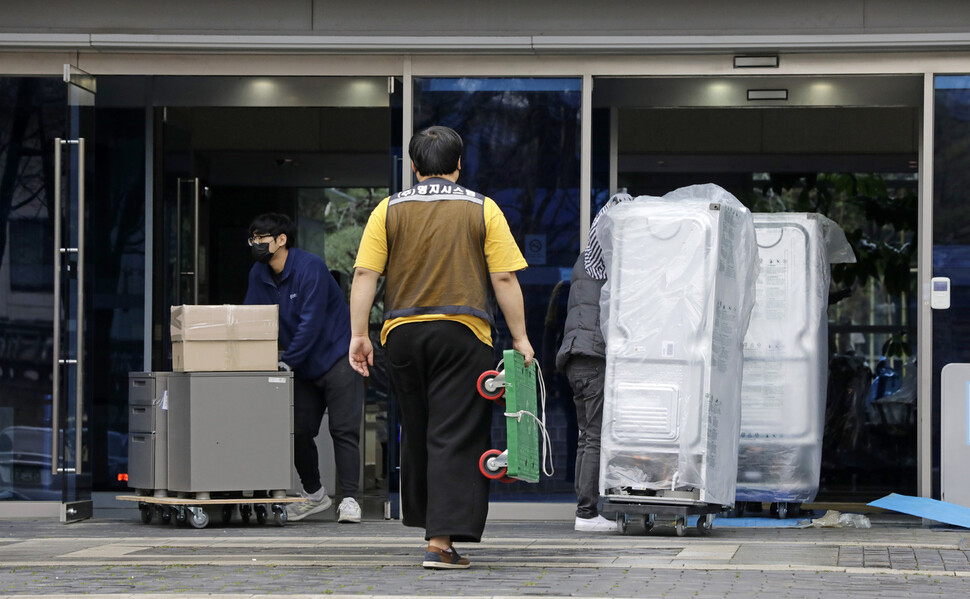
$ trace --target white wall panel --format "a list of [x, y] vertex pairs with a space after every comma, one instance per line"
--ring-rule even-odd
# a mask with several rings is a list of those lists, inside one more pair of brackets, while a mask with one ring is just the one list
[[959, 0], [936, 0], [930, 4], [900, 0], [776, 0], [768, 3], [762, 0], [602, 0], [594, 3], [587, 0], [495, 0], [485, 3], [475, 0], [408, 2], [385, 0], [273, 0], [85, 0], [2, 0], [1, 32], [170, 33], [231, 33], [424, 36], [579, 35], [679, 35], [698, 36], [740, 34], [766, 35], [967, 31], [970, 20], [970, 3]]

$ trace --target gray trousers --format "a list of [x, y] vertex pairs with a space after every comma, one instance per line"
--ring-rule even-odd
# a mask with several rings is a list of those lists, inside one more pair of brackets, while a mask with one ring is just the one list
[[598, 516], [597, 504], [599, 495], [599, 478], [602, 417], [604, 397], [605, 359], [585, 356], [571, 356], [565, 367], [565, 373], [573, 393], [573, 397], [577, 412], [578, 438], [575, 472], [575, 489], [577, 497], [576, 517], [591, 518]]

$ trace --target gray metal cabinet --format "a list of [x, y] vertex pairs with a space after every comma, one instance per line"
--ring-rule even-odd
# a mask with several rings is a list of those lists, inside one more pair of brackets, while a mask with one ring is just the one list
[[170, 374], [168, 380], [168, 490], [179, 492], [202, 492], [268, 490], [284, 490], [290, 487], [290, 473], [293, 460], [293, 381], [291, 373], [275, 372], [186, 372]]
[[129, 399], [128, 486], [139, 490], [158, 491], [166, 491], [168, 476], [167, 459], [168, 445], [167, 390], [169, 373], [164, 372], [129, 373]]

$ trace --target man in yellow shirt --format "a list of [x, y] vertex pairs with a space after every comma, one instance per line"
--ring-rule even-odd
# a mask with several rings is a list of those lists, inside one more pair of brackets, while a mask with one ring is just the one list
[[516, 348], [530, 364], [534, 353], [526, 333], [522, 293], [515, 272], [528, 267], [511, 234], [506, 219], [494, 201], [457, 184], [462, 148], [461, 136], [448, 127], [433, 126], [414, 134], [408, 146], [418, 184], [382, 201], [371, 214], [358, 251], [351, 294], [351, 337], [349, 357], [352, 366], [366, 377], [373, 362], [373, 348], [368, 335], [368, 318], [380, 274], [387, 275], [381, 343], [386, 349], [392, 388], [400, 401], [402, 421], [401, 498], [404, 525], [425, 528], [427, 545], [423, 567], [435, 569], [468, 568], [470, 562], [456, 553], [452, 541], [480, 542], [487, 515], [489, 481], [478, 470], [479, 456], [490, 447], [491, 404], [478, 395], [475, 382], [481, 373], [494, 367], [490, 326], [494, 325], [492, 293], [504, 315]]

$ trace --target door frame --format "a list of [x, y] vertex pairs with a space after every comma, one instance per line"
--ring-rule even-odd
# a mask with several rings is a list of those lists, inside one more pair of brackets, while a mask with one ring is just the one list
[[[716, 54], [591, 54], [504, 55], [500, 54], [320, 54], [300, 56], [300, 61], [285, 53], [246, 55], [195, 53], [205, 60], [187, 60], [185, 54], [106, 52], [52, 52], [16, 51], [0, 53], [0, 74], [58, 75], [65, 61], [95, 74], [186, 75], [400, 76], [404, 89], [401, 140], [406, 159], [402, 160], [402, 185], [406, 186], [412, 177], [406, 151], [413, 122], [413, 77], [508, 76], [540, 77], [545, 76], [583, 77], [584, 82], [582, 154], [583, 162], [581, 201], [584, 216], [579, 225], [582, 239], [587, 237], [590, 200], [589, 179], [590, 136], [585, 134], [590, 109], [586, 83], [598, 76], [678, 76], [707, 77], [743, 74], [814, 76], [841, 75], [920, 75], [924, 80], [918, 175], [919, 179], [919, 232], [918, 269], [919, 308], [917, 321], [918, 431], [918, 489], [920, 497], [932, 495], [932, 314], [929, 305], [929, 286], [932, 275], [933, 127], [933, 96], [935, 75], [966, 73], [970, 51], [901, 52], [841, 52], [818, 47], [813, 53], [783, 52], [777, 68], [735, 70], [732, 51]], [[153, 185], [150, 167], [146, 179], [146, 201], [151, 207]], [[151, 254], [153, 227], [148, 225], [146, 255]], [[154, 161], [149, 147], [145, 162]], [[150, 303], [151, 293], [146, 293], [146, 303]], [[152, 271], [146, 264], [146, 277]]]

